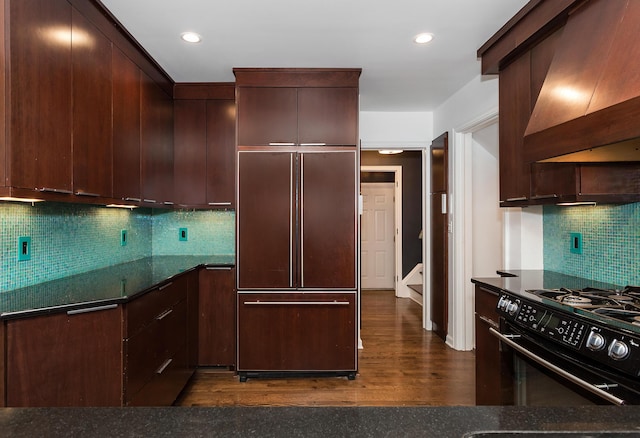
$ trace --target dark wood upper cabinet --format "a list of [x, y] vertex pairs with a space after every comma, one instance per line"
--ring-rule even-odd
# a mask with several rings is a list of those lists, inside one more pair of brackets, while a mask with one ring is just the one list
[[10, 72], [7, 78], [10, 95], [8, 114], [9, 146], [11, 150], [9, 168], [6, 176], [11, 187], [72, 193], [72, 95], [71, 22], [72, 8], [66, 0], [25, 0], [8, 2], [8, 12], [10, 17], [9, 40], [6, 46]]
[[73, 115], [73, 192], [78, 195], [112, 197], [112, 64], [111, 41], [74, 8], [72, 16]]
[[243, 109], [238, 113], [238, 145], [267, 145], [275, 143], [288, 143], [292, 145], [297, 144], [297, 89], [291, 88], [242, 87], [238, 89], [237, 97], [238, 101], [238, 107]]
[[174, 152], [175, 194], [176, 202], [181, 205], [205, 205], [207, 198], [205, 189], [207, 182], [207, 117], [206, 110], [207, 104], [205, 100], [175, 100], [174, 105], [174, 134], [175, 148]]
[[358, 141], [358, 90], [354, 88], [298, 88], [298, 143], [305, 144], [323, 143], [329, 145], [356, 145]]
[[222, 99], [207, 100], [207, 178], [206, 185], [207, 205], [214, 207], [235, 207], [236, 154], [235, 150], [236, 138], [236, 100]]
[[140, 91], [141, 73], [139, 67], [120, 50], [114, 46], [112, 55], [113, 85], [113, 196], [118, 199], [139, 202], [141, 197], [141, 160], [140, 137]]
[[228, 83], [214, 84], [177, 84], [174, 90], [174, 149], [175, 195], [177, 204], [194, 208], [235, 208], [235, 130], [236, 122], [235, 99], [235, 85]]
[[150, 206], [159, 206], [173, 202], [173, 161], [174, 157], [173, 142], [173, 99], [165, 93], [160, 86], [147, 75], [143, 73], [141, 83], [141, 152], [142, 182], [142, 201]]

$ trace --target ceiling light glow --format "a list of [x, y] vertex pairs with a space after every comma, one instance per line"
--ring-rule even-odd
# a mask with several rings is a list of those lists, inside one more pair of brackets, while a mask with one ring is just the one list
[[426, 44], [432, 41], [434, 36], [430, 33], [423, 33], [416, 35], [414, 38], [414, 42], [417, 44]]
[[390, 155], [399, 154], [403, 152], [403, 150], [397, 149], [391, 149], [389, 150], [378, 150], [379, 154], [388, 155]]
[[197, 43], [201, 42], [202, 39], [200, 35], [194, 32], [185, 32], [181, 34], [181, 38], [185, 41], [191, 43]]

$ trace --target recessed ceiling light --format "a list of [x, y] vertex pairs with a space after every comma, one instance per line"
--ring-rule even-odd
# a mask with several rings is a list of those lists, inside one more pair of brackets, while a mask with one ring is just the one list
[[416, 35], [414, 38], [414, 42], [417, 44], [426, 44], [433, 40], [433, 34], [429, 33], [423, 33]]
[[192, 32], [185, 32], [181, 34], [181, 38], [185, 41], [191, 43], [197, 43], [201, 42], [202, 39], [200, 35], [196, 33]]

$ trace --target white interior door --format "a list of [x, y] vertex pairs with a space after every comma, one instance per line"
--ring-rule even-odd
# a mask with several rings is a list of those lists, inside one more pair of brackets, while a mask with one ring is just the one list
[[395, 289], [394, 279], [395, 275], [395, 250], [394, 191], [394, 183], [361, 183], [361, 191], [363, 202], [363, 210], [361, 226], [361, 259], [362, 263], [361, 272], [361, 289]]

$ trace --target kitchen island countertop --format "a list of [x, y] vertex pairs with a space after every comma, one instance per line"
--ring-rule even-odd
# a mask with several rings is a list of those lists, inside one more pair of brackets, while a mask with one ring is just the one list
[[31, 316], [40, 314], [66, 311], [87, 307], [124, 303], [137, 296], [146, 292], [180, 274], [202, 266], [232, 266], [236, 263], [234, 256], [154, 256], [115, 265], [38, 284], [0, 293], [0, 319], [6, 319]]
[[[39, 436], [44, 437], [80, 436], [85, 437], [248, 437], [461, 437], [468, 433], [480, 431], [619, 431], [607, 436], [640, 436], [640, 407], [576, 407], [572, 408], [498, 407], [230, 407], [208, 408], [191, 407], [139, 408], [0, 408], [0, 429], [3, 435], [15, 438]], [[565, 436], [599, 436], [586, 434], [576, 435], [571, 434]]]

